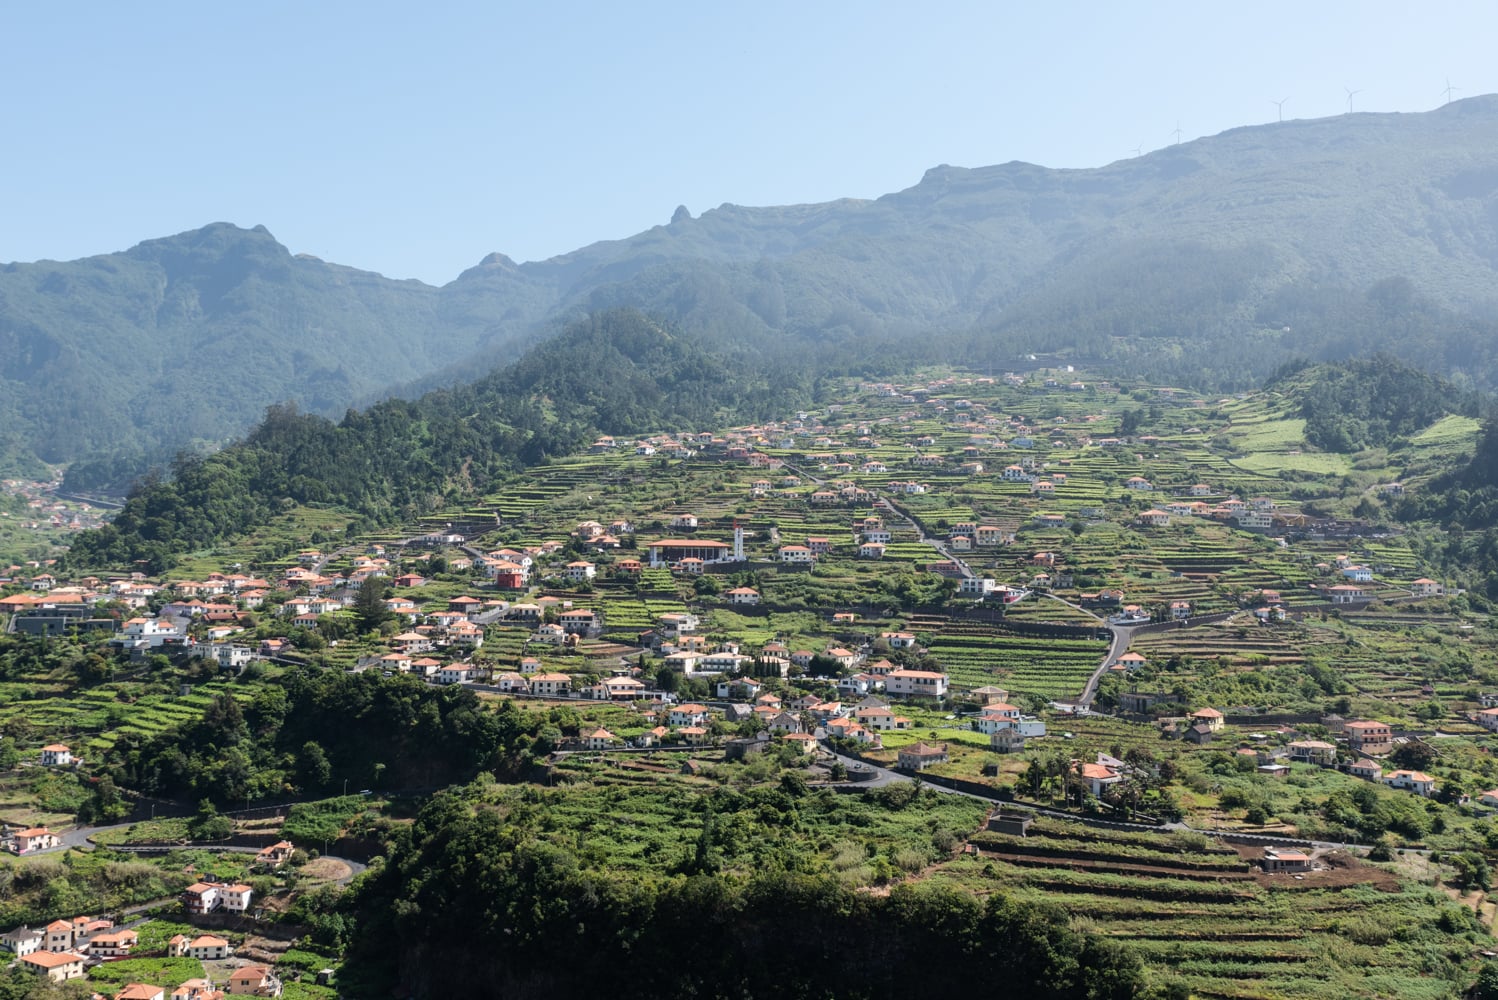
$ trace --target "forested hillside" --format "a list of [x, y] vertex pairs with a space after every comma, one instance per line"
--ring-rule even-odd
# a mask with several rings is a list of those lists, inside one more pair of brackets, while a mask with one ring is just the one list
[[630, 310], [617, 310], [584, 319], [511, 366], [458, 389], [431, 393], [416, 401], [391, 400], [362, 411], [351, 411], [338, 423], [288, 407], [272, 407], [246, 440], [208, 456], [185, 456], [176, 462], [169, 477], [142, 483], [110, 526], [78, 536], [68, 559], [72, 565], [117, 565], [139, 560], [159, 568], [184, 551], [203, 547], [267, 521], [285, 503], [328, 503], [351, 509], [370, 523], [386, 523], [435, 510], [488, 486], [496, 477], [582, 447], [600, 433], [626, 435], [664, 428], [710, 428], [735, 420], [758, 419], [810, 401], [815, 391], [814, 368], [772, 356], [710, 352], [693, 339]]
[[[1004, 993], [1029, 998], [1112, 1000], [1144, 995], [1146, 980], [1138, 960], [1117, 943], [1071, 930], [1060, 908], [1009, 900], [995, 891], [984, 903], [960, 890], [932, 885], [897, 886], [886, 895], [849, 889], [810, 851], [798, 849], [804, 826], [862, 822], [872, 808], [921, 809], [905, 789], [888, 789], [871, 804], [788, 780], [783, 788], [679, 792], [666, 808], [685, 812], [676, 822], [702, 826], [698, 849], [684, 859], [649, 858], [646, 871], [615, 871], [575, 838], [574, 849], [555, 843], [545, 805], [552, 796], [473, 787], [438, 795], [409, 828], [377, 876], [364, 884], [353, 904], [357, 929], [344, 983], [388, 987], [393, 982], [415, 997], [477, 992], [518, 999], [597, 994], [620, 998], [885, 997], [916, 993], [960, 993], [976, 982], [1002, 983]], [[751, 858], [755, 877], [741, 874]]]
[[1473, 417], [1480, 415], [1481, 396], [1384, 355], [1368, 359], [1354, 359], [1335, 364], [1310, 367], [1306, 362], [1289, 363], [1267, 385], [1298, 398], [1300, 414], [1305, 420], [1305, 439], [1319, 449], [1347, 454], [1369, 448], [1386, 447], [1400, 437], [1417, 433], [1449, 414]]
[[1206, 387], [1246, 388], [1294, 356], [1326, 360], [1383, 350], [1447, 377], [1488, 389], [1496, 385], [1493, 282], [1498, 243], [1498, 98], [1482, 96], [1414, 115], [1360, 114], [1239, 129], [1089, 170], [1051, 170], [1028, 164], [933, 168], [913, 187], [875, 200], [764, 208], [725, 206], [545, 261], [520, 264], [494, 253], [439, 290], [292, 255], [266, 232], [219, 225], [85, 261], [9, 265], [0, 271], [0, 463], [101, 457], [74, 469], [70, 486], [123, 480], [152, 454], [240, 434], [268, 404], [290, 400], [326, 416], [397, 386], [410, 395], [464, 381], [515, 357], [518, 346], [555, 330], [555, 323], [618, 305], [641, 308], [715, 343], [786, 355], [813, 349], [864, 362], [897, 341], [920, 361], [996, 365], [1031, 354], [1054, 354]]
[[168, 238], [147, 241], [125, 252], [66, 263], [11, 264], [0, 269], [0, 413], [19, 441], [9, 447], [13, 455], [26, 449], [52, 463], [96, 455], [111, 462], [74, 473], [79, 486], [108, 481], [111, 465], [133, 467], [178, 447], [212, 445], [242, 433], [268, 403], [292, 398], [309, 411], [336, 415], [352, 401], [400, 381], [441, 367], [483, 343], [499, 351], [514, 343], [517, 327], [495, 327], [507, 312], [524, 312], [531, 299], [525, 280], [494, 278], [448, 300], [420, 282], [398, 281], [292, 254], [261, 227], [249, 230], [218, 224]]

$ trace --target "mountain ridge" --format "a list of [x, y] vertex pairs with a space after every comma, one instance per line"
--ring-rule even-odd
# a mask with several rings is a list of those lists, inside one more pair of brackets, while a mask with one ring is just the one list
[[[910, 187], [875, 198], [763, 207], [726, 204], [616, 240], [603, 240], [545, 260], [518, 263], [496, 250], [440, 287], [293, 254], [266, 230], [219, 223], [93, 258], [0, 266], [0, 418], [10, 430], [0, 447], [60, 463], [93, 453], [146, 457], [185, 446], [210, 447], [243, 431], [269, 403], [291, 400], [329, 417], [354, 404], [470, 379], [515, 358], [524, 347], [588, 313], [618, 307], [638, 308], [737, 347], [774, 352], [802, 343], [859, 353], [918, 338], [927, 360], [991, 361], [1023, 353], [1056, 352], [1208, 386], [1240, 387], [1298, 353], [1319, 360], [1379, 348], [1492, 388], [1498, 377], [1491, 336], [1498, 296], [1498, 98], [1488, 95], [1413, 114], [1363, 113], [1240, 128], [1094, 168], [1049, 169], [1020, 161], [981, 167], [937, 165]], [[1407, 281], [1409, 292], [1362, 340], [1375, 288], [1382, 281]]]

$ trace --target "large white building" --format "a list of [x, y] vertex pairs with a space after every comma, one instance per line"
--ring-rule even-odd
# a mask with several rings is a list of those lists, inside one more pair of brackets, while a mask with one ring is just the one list
[[947, 695], [949, 688], [948, 674], [938, 672], [906, 669], [898, 669], [885, 676], [885, 689], [889, 695], [897, 697], [926, 697], [941, 698]]

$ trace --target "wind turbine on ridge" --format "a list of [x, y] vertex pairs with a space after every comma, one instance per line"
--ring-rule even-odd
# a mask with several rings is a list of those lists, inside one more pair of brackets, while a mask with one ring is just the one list
[[1182, 132], [1178, 119], [1175, 129], [1171, 133], [1175, 138], [1175, 144], [1180, 144]]
[[1287, 97], [1279, 101], [1271, 100], [1268, 102], [1274, 104], [1277, 108], [1279, 122], [1283, 122], [1283, 104], [1286, 103], [1291, 99]]
[[1347, 96], [1347, 113], [1352, 113], [1353, 105], [1353, 97], [1357, 94], [1362, 93], [1361, 89], [1357, 90], [1350, 89], [1344, 86]]
[[1447, 104], [1451, 103], [1453, 93], [1459, 91], [1459, 88], [1455, 88], [1451, 85], [1448, 77], [1446, 80], [1446, 86], [1443, 92], [1446, 99], [1445, 103]]

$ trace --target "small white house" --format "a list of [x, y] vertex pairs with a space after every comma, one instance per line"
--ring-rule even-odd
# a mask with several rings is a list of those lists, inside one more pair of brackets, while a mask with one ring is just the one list
[[61, 744], [52, 744], [41, 748], [41, 762], [43, 766], [69, 766], [73, 763], [74, 758], [69, 747]]

